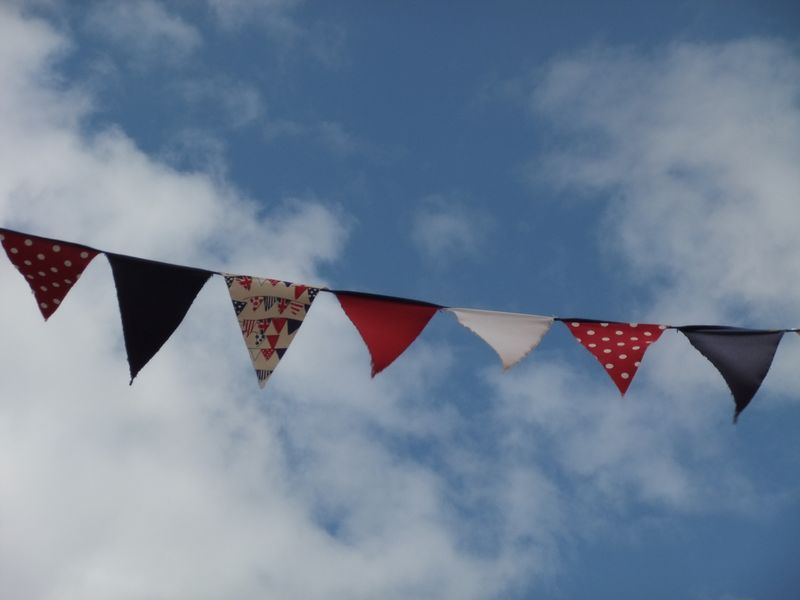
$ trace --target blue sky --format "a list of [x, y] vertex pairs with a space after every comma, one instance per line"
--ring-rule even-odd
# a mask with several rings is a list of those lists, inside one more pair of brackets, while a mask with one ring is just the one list
[[[447, 305], [626, 321], [798, 327], [800, 280], [797, 269], [800, 177], [800, 11], [789, 2], [438, 3], [331, 3], [276, 0], [85, 2], [6, 0], [0, 8], [0, 225], [140, 256], [241, 273], [424, 299]], [[624, 400], [589, 354], [558, 323], [531, 356], [505, 375], [492, 351], [447, 314], [438, 315], [408, 352], [375, 379], [369, 379], [369, 354], [332, 296], [322, 294], [266, 390], [258, 389], [221, 280], [207, 283], [180, 329], [130, 387], [110, 269], [100, 256], [45, 326], [23, 281], [6, 262], [1, 265], [3, 356], [0, 384], [0, 580], [14, 598], [477, 598], [758, 600], [796, 597], [800, 499], [797, 435], [800, 339], [787, 333], [763, 388], [733, 428], [733, 403], [720, 375], [675, 331], [653, 345]]]

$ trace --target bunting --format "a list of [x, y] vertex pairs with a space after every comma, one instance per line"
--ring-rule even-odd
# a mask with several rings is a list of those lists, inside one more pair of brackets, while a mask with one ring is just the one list
[[258, 380], [259, 385], [262, 389], [287, 350], [318, 292], [318, 288], [272, 279], [264, 279], [255, 277], [226, 274], [224, 276], [236, 316]]
[[783, 336], [784, 330], [760, 330], [721, 326], [686, 326], [678, 328], [688, 339], [690, 343], [716, 367], [726, 382], [733, 396], [735, 404], [734, 423], [738, 420], [740, 414], [746, 408], [764, 380], [771, 366], [777, 348]]
[[61, 304], [69, 291], [98, 252], [89, 247], [12, 231], [0, 228], [0, 240], [10, 261], [25, 278], [33, 293], [42, 316], [47, 320]]
[[371, 355], [371, 373], [373, 377], [391, 364], [399, 355], [403, 353], [418, 336], [433, 316], [442, 307], [428, 303], [355, 292], [334, 291], [344, 311], [359, 332]]
[[499, 355], [505, 371], [510, 369], [527, 355], [538, 345], [553, 323], [554, 318], [550, 317], [524, 314], [461, 308], [448, 308], [447, 311], [453, 313], [461, 325], [465, 327], [482, 339]]
[[602, 322], [583, 319], [563, 319], [564, 323], [580, 344], [586, 348], [600, 363], [616, 385], [623, 397], [629, 387], [640, 365], [647, 348], [657, 341], [667, 326], [662, 325], [612, 322]]
[[[105, 253], [110, 263], [116, 287], [125, 344], [132, 381], [180, 325], [204, 283], [214, 274], [224, 275], [236, 317], [259, 382], [263, 388], [287, 350], [321, 288], [272, 279], [216, 273], [207, 270], [159, 262], [97, 250], [87, 246], [0, 228], [0, 241], [9, 259], [29, 284], [45, 321], [54, 313], [96, 254]], [[623, 395], [627, 392], [648, 347], [657, 341], [666, 328], [680, 329], [692, 345], [716, 367], [728, 385], [735, 402], [734, 423], [749, 404], [768, 372], [784, 332], [798, 329], [760, 330], [720, 326], [695, 326], [669, 327], [665, 325], [599, 321], [579, 318], [572, 319], [485, 310], [446, 307], [424, 301], [323, 288], [337, 296], [341, 306], [361, 336], [371, 356], [371, 372], [373, 377], [394, 362], [417, 338], [437, 311], [443, 308], [454, 314], [459, 323], [485, 341], [498, 355], [507, 370], [536, 348], [556, 320], [563, 321], [572, 334], [602, 365]]]
[[180, 324], [200, 290], [213, 273], [208, 271], [163, 263], [110, 253], [105, 253], [111, 266], [116, 287], [131, 378], [131, 384], [138, 373], [159, 350]]

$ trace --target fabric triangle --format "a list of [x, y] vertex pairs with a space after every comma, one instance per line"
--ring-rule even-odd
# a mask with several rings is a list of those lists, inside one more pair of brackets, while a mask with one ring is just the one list
[[27, 281], [33, 293], [40, 311], [46, 321], [61, 304], [69, 291], [98, 252], [92, 248], [61, 241], [24, 234], [0, 228], [0, 240], [10, 261]]
[[238, 316], [242, 312], [246, 306], [246, 302], [234, 301], [232, 303], [235, 311]]
[[335, 293], [344, 311], [356, 327], [370, 352], [372, 365], [371, 373], [373, 377], [391, 364], [419, 335], [440, 307], [429, 304], [358, 293], [336, 291]]
[[577, 319], [563, 319], [564, 323], [580, 344], [586, 348], [603, 366], [620, 391], [623, 396], [629, 387], [649, 346], [657, 341], [666, 328], [664, 325], [654, 324], [607, 322]]
[[461, 325], [473, 332], [493, 348], [500, 358], [505, 370], [510, 369], [536, 347], [550, 328], [554, 320], [552, 317], [472, 309], [456, 308], [448, 308], [447, 310], [455, 315]]
[[679, 328], [693, 346], [713, 364], [724, 378], [734, 398], [735, 406], [734, 423], [756, 393], [768, 372], [784, 332], [771, 330], [758, 330], [721, 326], [685, 326]]
[[256, 369], [256, 373], [259, 387], [263, 389], [265, 386], [267, 381], [271, 375], [273, 371], [272, 370]]
[[286, 323], [287, 330], [289, 335], [293, 335], [303, 322], [301, 320], [293, 319], [285, 319]]
[[[251, 360], [259, 382], [259, 386], [263, 388], [285, 353], [304, 319], [316, 295], [317, 289], [280, 280], [225, 274], [226, 282], [230, 280], [228, 286], [245, 344], [250, 352]], [[282, 316], [288, 307], [292, 317]]]
[[157, 352], [179, 326], [197, 295], [212, 273], [208, 271], [146, 260], [106, 252], [111, 267], [116, 287], [131, 378], [131, 384], [138, 373]]

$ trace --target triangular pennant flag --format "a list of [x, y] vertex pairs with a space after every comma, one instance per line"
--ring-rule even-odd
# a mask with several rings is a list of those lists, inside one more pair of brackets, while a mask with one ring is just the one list
[[232, 303], [235, 311], [237, 315], [241, 314], [241, 313], [244, 309], [246, 307], [246, 303], [244, 302], [237, 301], [233, 300]]
[[68, 292], [98, 252], [86, 246], [0, 229], [0, 239], [9, 259], [27, 281], [35, 297], [38, 306], [45, 320], [49, 318], [61, 304]]
[[536, 347], [552, 325], [554, 319], [550, 317], [524, 314], [460, 308], [448, 308], [447, 310], [455, 315], [459, 323], [474, 333], [486, 342], [499, 356], [505, 370], [510, 369]]
[[656, 324], [606, 322], [578, 319], [563, 319], [564, 323], [580, 344], [595, 356], [620, 390], [621, 394], [625, 394], [633, 379], [648, 347], [658, 339], [667, 326]]
[[289, 335], [293, 335], [300, 326], [302, 324], [302, 320], [292, 319], [285, 319], [286, 323], [287, 331]]
[[372, 369], [371, 373], [373, 377], [391, 364], [418, 336], [440, 307], [432, 304], [358, 293], [337, 291], [335, 293], [344, 311], [358, 330], [370, 353], [372, 361]]
[[724, 378], [734, 398], [735, 406], [734, 423], [749, 403], [759, 388], [768, 372], [784, 332], [771, 330], [758, 330], [721, 326], [685, 326], [679, 328], [686, 336], [691, 344], [713, 364]]
[[[237, 316], [245, 343], [250, 353], [252, 363], [257, 375], [259, 386], [263, 388], [287, 350], [316, 296], [317, 288], [294, 284], [277, 280], [235, 275], [225, 275], [226, 281], [230, 279], [229, 292], [235, 307]], [[291, 309], [284, 315], [287, 308]], [[258, 298], [256, 302], [249, 301]]]
[[158, 351], [180, 324], [200, 290], [213, 273], [208, 271], [109, 253], [105, 253], [111, 266], [116, 287], [131, 378], [131, 384], [138, 373]]

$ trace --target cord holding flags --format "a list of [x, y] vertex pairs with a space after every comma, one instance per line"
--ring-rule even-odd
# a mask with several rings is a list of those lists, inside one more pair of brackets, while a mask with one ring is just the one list
[[748, 405], [766, 377], [783, 334], [797, 328], [764, 330], [714, 325], [678, 326], [619, 322], [449, 307], [421, 300], [315, 286], [250, 275], [235, 275], [114, 253], [71, 242], [0, 228], [0, 241], [8, 257], [30, 287], [44, 320], [50, 319], [87, 267], [98, 254], [104, 254], [112, 269], [132, 383], [143, 367], [150, 361], [179, 326], [205, 283], [215, 274], [224, 278], [233, 308], [260, 387], [264, 387], [297, 334], [319, 291], [333, 293], [360, 335], [371, 356], [371, 373], [373, 377], [391, 365], [418, 337], [436, 313], [443, 310], [454, 314], [459, 323], [485, 341], [498, 355], [505, 371], [517, 364], [538, 346], [555, 321], [561, 321], [582, 346], [596, 358], [623, 395], [627, 392], [648, 348], [668, 329], [677, 329], [718, 369], [735, 399], [734, 423]]

